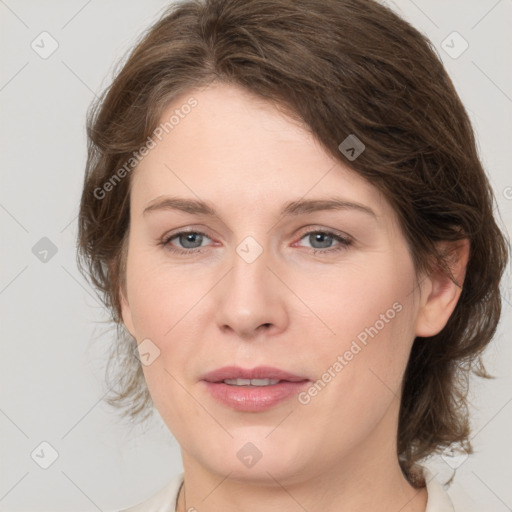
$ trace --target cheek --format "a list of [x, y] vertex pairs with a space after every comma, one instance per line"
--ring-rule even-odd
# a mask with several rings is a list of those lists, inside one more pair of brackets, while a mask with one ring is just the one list
[[316, 407], [325, 407], [340, 415], [339, 424], [348, 425], [347, 421], [352, 424], [369, 425], [376, 421], [400, 392], [401, 379], [407, 363], [414, 335], [415, 302], [413, 266], [405, 259], [399, 264], [383, 260], [379, 268], [368, 266], [363, 271], [346, 273], [331, 281], [330, 298], [323, 306], [318, 302], [319, 314], [331, 327], [335, 335], [317, 336], [314, 355], [317, 378], [321, 380], [318, 395], [310, 402]]
[[189, 323], [188, 315], [193, 314], [194, 307], [208, 289], [205, 284], [205, 278], [200, 271], [188, 271], [180, 267], [156, 262], [142, 253], [134, 254], [132, 258], [128, 263], [128, 290], [133, 321], [138, 337], [163, 340], [172, 336], [175, 330], [179, 330], [180, 324], [184, 320]]
[[180, 438], [186, 438], [187, 426], [179, 419], [185, 417], [191, 421], [201, 415], [201, 411], [184, 388], [187, 387], [187, 373], [191, 367], [190, 363], [196, 356], [197, 342], [201, 340], [200, 331], [194, 332], [198, 324], [196, 320], [198, 302], [204, 293], [200, 279], [191, 279], [185, 272], [150, 264], [142, 258], [134, 257], [129, 269], [130, 303], [135, 331], [139, 342], [145, 339], [151, 340], [157, 356], [151, 364], [142, 367], [149, 391], [156, 408], [160, 412], [171, 431]]
[[174, 425], [174, 419], [186, 414], [191, 417], [199, 414], [189, 396], [182, 387], [186, 382], [188, 377], [187, 373], [192, 367], [190, 363], [197, 358], [198, 346], [204, 336], [200, 336], [203, 330], [197, 317], [202, 308], [205, 293], [212, 285], [204, 285], [206, 277], [198, 271], [187, 272], [180, 268], [157, 264], [142, 252], [132, 253], [128, 263], [128, 290], [132, 319], [138, 342], [147, 339], [151, 340], [153, 353], [158, 355], [150, 365], [142, 367], [149, 390], [156, 407], [159, 411], [165, 411], [166, 421], [170, 421], [174, 429], [178, 429], [180, 425]]
[[332, 273], [325, 279], [319, 280], [314, 292], [306, 296], [305, 300], [331, 330], [327, 336], [317, 336], [316, 347], [320, 348], [323, 354], [343, 353], [351, 348], [352, 342], [356, 342], [367, 352], [366, 348], [373, 346], [372, 353], [378, 354], [389, 362], [394, 351], [399, 350], [400, 340], [406, 338], [407, 327], [412, 323], [412, 312], [409, 304], [414, 297], [412, 293], [414, 280], [412, 268], [408, 268], [406, 263], [400, 266], [391, 261], [382, 260], [371, 264], [355, 266]]

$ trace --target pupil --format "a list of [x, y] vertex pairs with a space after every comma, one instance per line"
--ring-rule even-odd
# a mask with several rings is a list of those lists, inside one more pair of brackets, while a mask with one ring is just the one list
[[195, 233], [190, 233], [183, 236], [185, 236], [185, 241], [184, 246], [190, 248], [192, 248], [187, 245], [188, 243], [195, 244], [193, 243], [198, 241], [193, 239], [199, 236], [200, 237], [202, 236]]
[[322, 243], [323, 240], [324, 244], [327, 240], [327, 245], [321, 246], [324, 247], [328, 247], [331, 237], [332, 236], [324, 233], [318, 233], [313, 235], [314, 236], [316, 240], [315, 241]]

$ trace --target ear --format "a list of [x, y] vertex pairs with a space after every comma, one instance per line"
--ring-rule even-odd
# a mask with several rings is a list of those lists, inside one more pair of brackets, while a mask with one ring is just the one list
[[127, 231], [122, 240], [119, 258], [113, 258], [108, 263], [109, 272], [112, 277], [114, 282], [118, 289], [122, 321], [125, 327], [131, 335], [136, 339], [135, 332], [131, 310], [127, 296], [127, 266], [129, 239], [129, 231]]
[[442, 254], [446, 254], [446, 260], [456, 284], [446, 272], [441, 269], [437, 268], [421, 282], [420, 290], [421, 292], [420, 307], [416, 321], [415, 336], [428, 337], [436, 335], [444, 328], [455, 308], [461, 293], [470, 251], [470, 246], [468, 238], [454, 242], [443, 242], [438, 246]]
[[131, 335], [132, 337], [136, 339], [135, 332], [131, 310], [127, 297], [126, 289], [123, 287], [121, 287], [120, 294], [120, 299], [122, 320], [125, 327]]

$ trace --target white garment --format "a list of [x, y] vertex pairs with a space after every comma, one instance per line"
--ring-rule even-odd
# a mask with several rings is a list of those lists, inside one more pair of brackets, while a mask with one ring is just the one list
[[[118, 512], [175, 512], [178, 494], [183, 481], [184, 474], [182, 473], [175, 477], [163, 488], [146, 500], [134, 506], [124, 509]], [[428, 496], [427, 506], [425, 512], [457, 512], [452, 503], [449, 496], [428, 468], [423, 467], [423, 475], [425, 479]]]

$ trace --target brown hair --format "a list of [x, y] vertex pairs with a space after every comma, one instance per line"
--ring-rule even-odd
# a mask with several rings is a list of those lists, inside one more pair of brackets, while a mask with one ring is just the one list
[[[118, 340], [110, 360], [117, 366], [120, 387], [107, 402], [124, 409], [132, 421], [152, 412], [152, 403], [138, 359], [133, 354], [136, 343], [122, 327], [119, 292], [124, 286], [126, 247], [130, 219], [129, 202], [131, 176], [124, 166], [151, 137], [166, 106], [176, 97], [218, 81], [238, 85], [273, 103], [309, 129], [328, 152], [367, 179], [384, 194], [397, 212], [418, 273], [439, 266], [449, 271], [446, 258], [435, 249], [438, 241], [470, 240], [470, 257], [460, 299], [444, 330], [432, 337], [415, 339], [404, 378], [399, 419], [397, 452], [403, 472], [413, 481], [413, 466], [417, 461], [455, 442], [471, 452], [467, 403], [467, 384], [470, 371], [487, 377], [480, 355], [495, 333], [501, 311], [500, 282], [508, 256], [508, 245], [493, 216], [494, 197], [479, 158], [470, 120], [439, 57], [429, 40], [394, 12], [372, 0], [189, 0], [171, 5], [161, 18], [144, 34], [114, 80], [88, 113], [88, 159], [79, 216], [78, 266], [95, 285], [118, 330]], [[349, 162], [337, 147], [350, 134], [355, 134], [367, 147], [357, 159]], [[123, 165], [123, 178], [111, 181]]]

